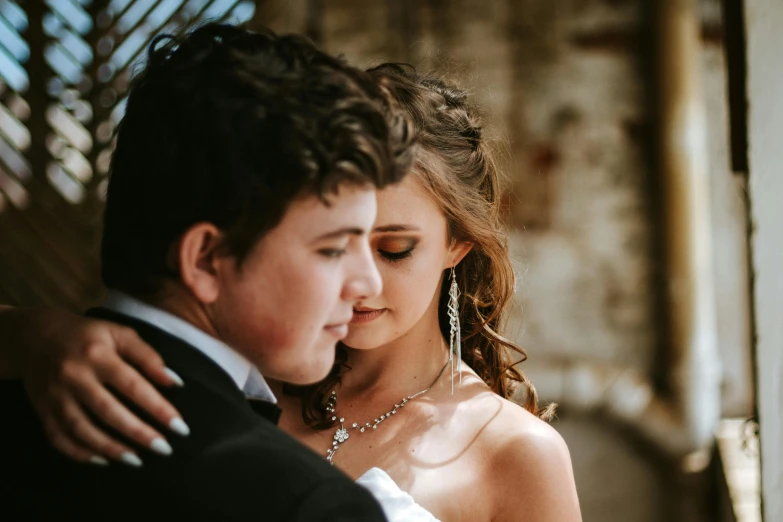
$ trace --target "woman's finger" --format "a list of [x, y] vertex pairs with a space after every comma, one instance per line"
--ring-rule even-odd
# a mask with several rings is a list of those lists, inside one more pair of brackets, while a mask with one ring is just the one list
[[172, 454], [172, 449], [166, 440], [153, 428], [141, 420], [129, 410], [113, 395], [104, 388], [101, 383], [96, 381], [92, 385], [79, 390], [77, 398], [95, 415], [103, 422], [126, 437], [140, 445], [162, 455], [168, 455]]
[[167, 368], [161, 356], [141, 339], [135, 331], [128, 328], [111, 325], [111, 335], [114, 340], [116, 351], [155, 383], [166, 386], [183, 386], [185, 382], [172, 370]]
[[63, 432], [51, 413], [46, 414], [42, 414], [44, 429], [47, 437], [50, 442], [55, 448], [66, 456], [79, 462], [103, 466], [108, 465], [108, 460], [95, 451], [88, 449], [69, 437]]
[[57, 416], [61, 431], [77, 444], [95, 451], [99, 454], [133, 467], [140, 467], [143, 463], [136, 453], [122, 443], [113, 439], [96, 427], [82, 410], [77, 403], [71, 400], [66, 400], [62, 404]]
[[[148, 413], [160, 423], [180, 435], [185, 436], [189, 435], [190, 431], [180, 414], [141, 374], [132, 367], [123, 363], [106, 370], [100, 377], [102, 381], [110, 385], [118, 392], [126, 397], [133, 403]], [[116, 422], [122, 422], [122, 427], [117, 427], [124, 433], [130, 435], [127, 430], [132, 428], [129, 424], [115, 417]], [[134, 425], [141, 423], [132, 413], [128, 412], [131, 417], [137, 421]], [[117, 409], [112, 408], [115, 414]]]

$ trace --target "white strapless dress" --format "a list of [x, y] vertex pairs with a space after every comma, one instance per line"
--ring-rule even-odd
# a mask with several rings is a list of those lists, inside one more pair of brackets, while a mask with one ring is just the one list
[[411, 495], [401, 490], [389, 475], [380, 468], [372, 468], [358, 478], [356, 482], [370, 491], [380, 504], [389, 522], [441, 522], [429, 512], [415, 502]]

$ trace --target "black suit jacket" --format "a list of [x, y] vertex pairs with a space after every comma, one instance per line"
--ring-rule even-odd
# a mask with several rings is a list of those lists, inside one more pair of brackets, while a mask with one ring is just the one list
[[103, 309], [97, 309], [88, 314], [133, 327], [186, 382], [183, 388], [163, 389], [162, 393], [181, 413], [191, 429], [191, 436], [182, 438], [159, 426], [173, 447], [173, 455], [166, 457], [139, 450], [144, 466], [138, 470], [115, 462], [104, 468], [70, 461], [53, 449], [46, 439], [20, 383], [3, 382], [0, 388], [0, 520], [131, 520], [138, 521], [161, 520], [205, 520], [255, 522], [268, 521], [385, 521], [378, 505], [371, 495], [310, 450], [279, 430], [274, 424], [253, 409], [228, 375], [208, 358], [185, 342], [143, 322]]

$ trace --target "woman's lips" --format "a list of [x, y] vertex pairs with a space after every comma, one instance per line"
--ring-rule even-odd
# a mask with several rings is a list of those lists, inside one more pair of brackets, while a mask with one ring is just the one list
[[383, 314], [386, 310], [385, 308], [383, 309], [370, 309], [362, 310], [354, 309], [353, 317], [350, 324], [361, 324], [370, 322], [374, 320]]

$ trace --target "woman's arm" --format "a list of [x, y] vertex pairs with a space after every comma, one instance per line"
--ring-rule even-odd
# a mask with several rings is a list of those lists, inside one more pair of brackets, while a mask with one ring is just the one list
[[160, 423], [181, 435], [187, 435], [188, 429], [178, 412], [160, 394], [146, 378], [159, 385], [167, 386], [182, 385], [181, 379], [165, 365], [160, 355], [142, 341], [134, 330], [113, 323], [86, 318], [59, 310], [0, 307], [0, 369], [0, 379], [21, 379], [51, 443], [62, 452], [75, 460], [103, 464], [109, 458], [131, 465], [140, 465], [140, 459], [130, 447], [108, 435], [91, 421], [90, 414], [142, 446], [163, 454], [171, 453], [170, 447], [158, 431], [139, 419], [119, 401], [110, 388], [151, 414]]

